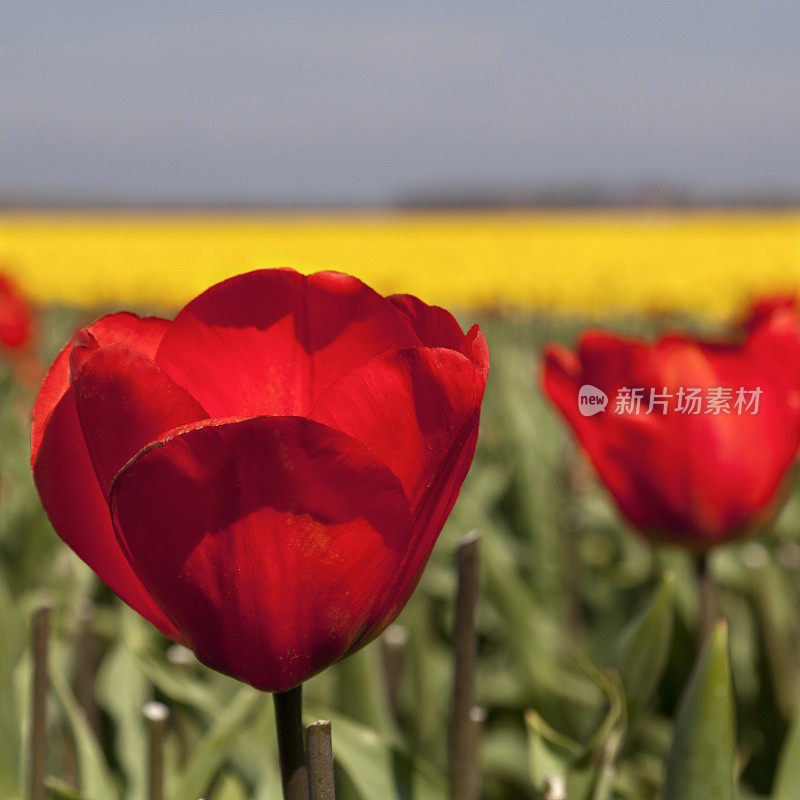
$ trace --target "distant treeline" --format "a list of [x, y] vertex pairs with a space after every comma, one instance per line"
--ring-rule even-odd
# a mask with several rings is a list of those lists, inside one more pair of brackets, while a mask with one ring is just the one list
[[671, 187], [654, 184], [627, 188], [614, 188], [592, 185], [551, 186], [527, 189], [468, 187], [411, 190], [383, 203], [367, 203], [345, 198], [340, 202], [317, 202], [312, 199], [278, 200], [271, 198], [248, 198], [240, 201], [188, 195], [171, 199], [119, 196], [32, 196], [24, 193], [0, 191], [0, 209], [39, 210], [187, 210], [250, 211], [269, 210], [396, 209], [405, 210], [565, 209], [644, 208], [733, 208], [795, 209], [800, 207], [800, 187], [795, 191], [777, 191], [773, 189], [723, 192], [712, 192]]
[[527, 190], [507, 191], [494, 191], [483, 189], [410, 193], [398, 204], [401, 208], [482, 209], [511, 209], [544, 208], [560, 209], [597, 208], [764, 208], [775, 209], [800, 207], [800, 188], [794, 192], [778, 192], [773, 190], [738, 192], [704, 192], [653, 185], [626, 189], [612, 189], [595, 186], [558, 186]]

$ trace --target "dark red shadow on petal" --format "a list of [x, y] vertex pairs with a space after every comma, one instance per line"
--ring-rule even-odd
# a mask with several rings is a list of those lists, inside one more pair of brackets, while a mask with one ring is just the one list
[[81, 365], [73, 371], [73, 393], [83, 434], [102, 490], [107, 495], [114, 476], [139, 450], [157, 439], [168, 430], [207, 418], [205, 411], [186, 391], [176, 384], [151, 360], [122, 345], [112, 344], [95, 350], [80, 359]]
[[[112, 343], [122, 344], [152, 359], [165, 331], [170, 324], [168, 320], [155, 317], [140, 317], [129, 312], [119, 312], [101, 318], [85, 329], [99, 346]], [[31, 464], [35, 460], [42, 436], [50, 415], [61, 399], [70, 387], [70, 356], [74, 341], [73, 339], [62, 349], [47, 372], [34, 404], [31, 437]]]
[[201, 660], [209, 666], [269, 691], [285, 691], [342, 657], [364, 625], [381, 592], [397, 570], [410, 538], [411, 520], [405, 496], [395, 476], [348, 435], [298, 417], [263, 417], [234, 421], [201, 423], [145, 450], [123, 469], [111, 490], [117, 533], [140, 577]]
[[401, 480], [412, 510], [415, 515], [465, 426], [472, 421], [483, 390], [482, 376], [467, 358], [452, 349], [419, 347], [385, 352], [349, 372], [329, 388], [316, 402], [311, 418], [344, 432], [365, 445]]
[[[56, 532], [76, 553], [119, 597], [172, 639], [180, 642], [180, 636], [153, 601], [128, 563], [115, 536], [105, 495], [98, 482], [84, 439], [70, 385], [71, 341], [59, 354], [47, 374], [37, 397], [33, 412], [31, 461], [34, 479], [46, 512]], [[169, 322], [158, 318], [140, 318], [133, 314], [123, 312], [102, 318], [90, 326], [82, 342], [91, 348], [92, 340], [100, 344], [118, 341], [151, 358]]]
[[180, 642], [180, 636], [151, 598], [125, 558], [115, 536], [105, 496], [99, 485], [85, 444], [72, 395], [64, 395], [51, 414], [39, 447], [33, 469], [34, 479], [43, 505], [54, 528], [62, 540], [123, 600], [170, 638]]

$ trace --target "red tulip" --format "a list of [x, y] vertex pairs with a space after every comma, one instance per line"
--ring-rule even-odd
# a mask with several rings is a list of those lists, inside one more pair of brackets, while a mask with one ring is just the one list
[[0, 273], [0, 345], [10, 350], [21, 350], [27, 347], [31, 342], [33, 330], [32, 315], [30, 304], [11, 277], [4, 273]]
[[[544, 390], [572, 427], [589, 458], [625, 516], [649, 539], [680, 544], [698, 551], [746, 534], [765, 521], [774, 509], [788, 471], [800, 446], [800, 335], [796, 311], [788, 301], [775, 300], [759, 303], [745, 326], [748, 336], [742, 341], [712, 342], [671, 334], [652, 344], [595, 331], [584, 333], [576, 355], [559, 345], [549, 346], [545, 357]], [[641, 405], [636, 414], [635, 399], [638, 393]], [[603, 411], [602, 394], [609, 398]]]
[[76, 335], [51, 366], [36, 402], [32, 433], [32, 467], [41, 499], [56, 531], [124, 601], [172, 638], [189, 646], [204, 664], [269, 691], [285, 691], [374, 639], [397, 615], [414, 588], [472, 462], [488, 365], [486, 341], [476, 325], [465, 335], [449, 312], [404, 295], [382, 297], [355, 278], [329, 271], [305, 277], [291, 270], [270, 270], [241, 275], [214, 286], [188, 304], [172, 321], [123, 313], [106, 316]]

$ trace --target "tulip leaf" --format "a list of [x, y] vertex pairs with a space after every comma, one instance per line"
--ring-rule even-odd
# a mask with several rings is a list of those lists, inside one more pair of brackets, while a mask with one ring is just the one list
[[[29, 740], [31, 723], [30, 706], [30, 698], [32, 686], [32, 680], [33, 662], [30, 650], [26, 650], [22, 654], [14, 671], [12, 679], [14, 705], [19, 711], [19, 721], [18, 726], [20, 742], [25, 742]], [[17, 779], [18, 789], [16, 793], [8, 793], [9, 797], [19, 796], [24, 797], [26, 790], [26, 780], [29, 773], [29, 748], [20, 746], [17, 753], [18, 759]]]
[[639, 616], [633, 620], [623, 632], [617, 645], [614, 661], [624, 688], [628, 720], [634, 721], [650, 701], [661, 679], [669, 657], [673, 626], [675, 581], [673, 573], [667, 572], [651, 601]]
[[253, 800], [273, 800], [282, 796], [282, 790], [275, 721], [274, 704], [271, 700], [263, 703], [248, 726], [247, 735], [236, 741], [236, 746], [227, 754], [231, 769], [246, 783], [258, 787]]
[[153, 651], [138, 620], [132, 614], [123, 611], [124, 639], [137, 666], [154, 685], [169, 698], [180, 702], [202, 711], [211, 717], [215, 717], [220, 713], [222, 706], [211, 690], [199, 680], [165, 663], [162, 657]]
[[352, 720], [336, 715], [323, 714], [318, 717], [332, 718], [332, 738], [335, 762], [345, 773], [360, 797], [366, 800], [377, 798], [384, 800], [444, 800], [447, 792], [444, 780], [431, 766], [409, 755], [401, 746]]
[[65, 712], [73, 734], [78, 757], [81, 790], [81, 794], [90, 800], [110, 800], [120, 795], [108, 769], [100, 746], [91, 728], [83, 711], [71, 691], [61, 671], [57, 669], [52, 669], [50, 675], [51, 684]]
[[571, 764], [567, 777], [566, 787], [568, 796], [577, 800], [602, 800], [610, 793], [614, 775], [614, 765], [626, 727], [626, 720], [623, 690], [618, 677], [615, 673], [598, 669], [577, 650], [574, 655], [582, 669], [602, 691], [606, 699], [606, 711], [599, 725], [587, 743], [581, 747], [580, 756]]
[[179, 780], [170, 793], [175, 800], [196, 800], [208, 789], [221, 765], [228, 756], [228, 752], [233, 742], [242, 731], [250, 717], [260, 705], [268, 700], [267, 695], [245, 685], [235, 696], [223, 712], [218, 715], [210, 729], [199, 742]]
[[574, 656], [582, 669], [593, 681], [602, 692], [606, 699], [607, 710], [599, 726], [585, 747], [585, 756], [588, 757], [605, 748], [606, 742], [614, 731], [620, 729], [624, 731], [626, 724], [623, 690], [618, 677], [612, 672], [598, 669], [579, 651], [575, 651]]
[[362, 723], [384, 735], [390, 736], [394, 730], [388, 706], [388, 696], [383, 679], [384, 674], [380, 660], [379, 642], [375, 642], [348, 657], [336, 665], [335, 674], [338, 679], [337, 692], [338, 699], [337, 705], [347, 717]]
[[800, 704], [797, 709], [779, 759], [773, 794], [773, 800], [796, 800], [800, 795]]
[[14, 605], [5, 580], [5, 575], [0, 570], [0, 629], [3, 633], [3, 645], [0, 649], [0, 695], [4, 698], [0, 706], [0, 774], [0, 797], [12, 797], [17, 789], [20, 751], [20, 710], [17, 706], [14, 685], [15, 668], [22, 654], [24, 639], [24, 627], [22, 623], [24, 619]]
[[86, 800], [82, 795], [77, 792], [68, 784], [62, 780], [48, 775], [45, 779], [45, 785], [50, 794], [57, 800]]
[[[115, 751], [126, 777], [126, 796], [136, 798], [144, 796], [146, 789], [146, 762], [142, 755], [146, 751], [147, 741], [142, 713], [143, 705], [150, 699], [151, 689], [146, 678], [139, 669], [129, 649], [120, 639], [114, 648], [102, 663], [95, 684], [98, 701], [110, 714], [116, 725]], [[123, 685], [126, 691], [118, 690]]]
[[210, 800], [248, 800], [248, 795], [246, 789], [241, 782], [236, 776], [226, 772], [222, 775], [211, 796]]
[[[770, 557], [766, 548], [761, 548], [764, 555], [763, 564], [758, 564], [749, 570], [752, 574], [752, 592], [754, 608], [762, 642], [765, 659], [778, 707], [785, 717], [791, 717], [798, 685], [798, 665], [795, 653], [796, 639], [796, 600], [790, 588], [794, 577], [787, 576]], [[759, 544], [749, 543], [755, 547], [763, 547]]]
[[670, 800], [733, 800], [736, 795], [734, 780], [736, 749], [735, 715], [727, 623], [719, 621], [695, 667], [682, 697], [675, 725], [674, 740], [667, 760], [663, 799]]
[[531, 782], [538, 792], [542, 792], [548, 780], [561, 777], [565, 782], [572, 763], [581, 755], [582, 749], [580, 745], [551, 728], [536, 712], [529, 710], [525, 715], [525, 719], [528, 742], [528, 761]]

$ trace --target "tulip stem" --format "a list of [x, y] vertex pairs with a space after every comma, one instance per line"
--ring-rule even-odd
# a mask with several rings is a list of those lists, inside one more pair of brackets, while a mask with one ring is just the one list
[[402, 684], [408, 634], [406, 629], [401, 625], [394, 623], [388, 627], [381, 638], [383, 654], [387, 693], [391, 712], [396, 722], [398, 718], [400, 692]]
[[720, 614], [718, 594], [710, 567], [708, 552], [704, 552], [694, 555], [694, 564], [697, 584], [699, 615], [698, 619], [699, 647], [701, 651], [714, 629], [715, 624]]
[[284, 800], [309, 800], [307, 771], [302, 720], [302, 684], [285, 692], [277, 692], [273, 695], [275, 708], [280, 765]]

